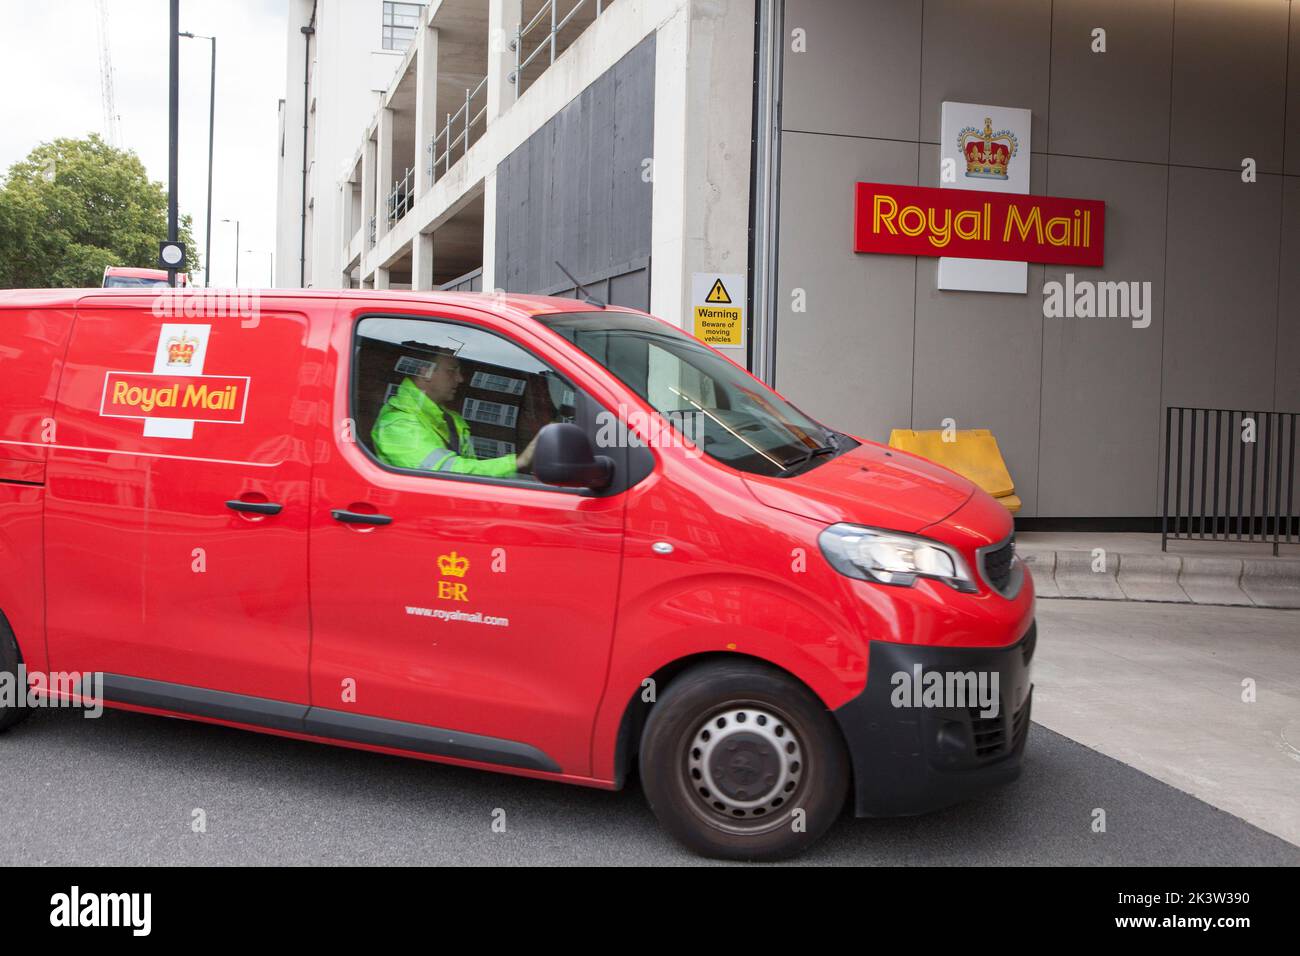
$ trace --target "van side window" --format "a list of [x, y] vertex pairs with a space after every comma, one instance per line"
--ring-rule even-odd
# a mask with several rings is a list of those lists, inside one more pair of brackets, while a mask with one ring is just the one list
[[356, 334], [351, 381], [358, 439], [383, 463], [394, 468], [413, 469], [440, 475], [475, 475], [483, 477], [531, 480], [526, 452], [537, 433], [548, 423], [574, 421], [575, 389], [564, 377], [523, 349], [493, 333], [462, 324], [434, 320], [374, 317], [361, 320]]

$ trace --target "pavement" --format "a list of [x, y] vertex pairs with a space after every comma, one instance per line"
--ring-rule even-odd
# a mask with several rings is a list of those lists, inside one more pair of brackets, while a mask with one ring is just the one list
[[1035, 656], [1034, 718], [1054, 731], [1237, 816], [1294, 844], [1300, 844], [1300, 611], [1127, 602], [1059, 601], [1039, 603], [1039, 649]]
[[[798, 863], [878, 865], [1300, 865], [1300, 753], [1295, 614], [1254, 609], [1061, 600], [1040, 604], [1040, 644], [1035, 659], [1035, 712], [1022, 779], [986, 796], [937, 813], [892, 821], [843, 819]], [[637, 785], [609, 793], [125, 712], [87, 721], [76, 711], [51, 709], [0, 736], [0, 864], [230, 865], [696, 864], [702, 861], [678, 847], [659, 829]], [[1257, 680], [1257, 703], [1236, 703], [1246, 676]], [[194, 832], [200, 810], [207, 829]], [[1093, 829], [1102, 810], [1106, 830]]]
[[1274, 557], [1270, 543], [1176, 539], [1168, 541], [1168, 551], [1162, 551], [1160, 534], [1023, 532], [1017, 534], [1017, 549], [1033, 574], [1038, 596], [1045, 599], [1067, 598], [1300, 609], [1300, 544], [1282, 544]]

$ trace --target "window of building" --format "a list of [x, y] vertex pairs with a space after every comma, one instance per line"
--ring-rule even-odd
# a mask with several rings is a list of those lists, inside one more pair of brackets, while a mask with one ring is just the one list
[[[572, 384], [529, 352], [494, 333], [468, 325], [431, 319], [375, 317], [363, 319], [358, 328], [352, 373], [353, 405], [359, 440], [385, 465], [450, 475], [461, 474], [531, 480], [531, 474], [507, 474], [489, 462], [522, 452], [546, 423], [575, 421], [575, 391]], [[446, 454], [433, 454], [448, 446], [447, 420], [462, 419], [470, 441], [459, 445], [458, 456], [475, 462], [437, 462]], [[434, 425], [440, 437], [423, 434], [425, 421]], [[376, 430], [379, 421], [390, 425]], [[434, 462], [423, 464], [432, 455]]]
[[413, 40], [419, 23], [423, 7], [421, 3], [383, 2], [382, 47], [387, 50], [405, 51]]

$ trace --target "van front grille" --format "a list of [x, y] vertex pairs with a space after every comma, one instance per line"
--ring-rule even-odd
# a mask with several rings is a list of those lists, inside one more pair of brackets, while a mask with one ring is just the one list
[[1005, 711], [1000, 711], [997, 717], [980, 717], [981, 707], [969, 708], [975, 755], [978, 760], [998, 757], [1015, 749], [1025, 734], [1028, 724], [1028, 709], [1023, 702], [1009, 720], [1010, 734], [1010, 741], [1007, 736], [1008, 724], [1004, 717]]
[[999, 755], [1005, 746], [1006, 738], [1003, 715], [986, 718], [980, 716], [981, 708], [970, 708], [971, 723], [976, 759]]
[[1001, 595], [1010, 598], [1014, 598], [1023, 579], [1023, 572], [1017, 565], [1015, 559], [1015, 536], [1013, 532], [1005, 542], [978, 551], [980, 573], [987, 584]]

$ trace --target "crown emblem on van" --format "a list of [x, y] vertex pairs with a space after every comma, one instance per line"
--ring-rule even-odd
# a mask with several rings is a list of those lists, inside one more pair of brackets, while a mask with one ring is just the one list
[[191, 365], [199, 341], [196, 337], [188, 335], [187, 331], [182, 331], [179, 336], [173, 336], [168, 339], [166, 345], [167, 363], [168, 367], [187, 367]]
[[437, 562], [439, 571], [442, 576], [457, 577], [464, 577], [468, 571], [469, 565], [468, 559], [460, 556], [454, 551], [438, 557]]
[[1008, 180], [1008, 168], [1010, 161], [1018, 152], [1018, 138], [1009, 130], [1004, 129], [996, 132], [992, 130], [990, 117], [985, 117], [983, 132], [969, 125], [961, 130], [958, 137], [958, 146], [966, 159], [966, 177]]

